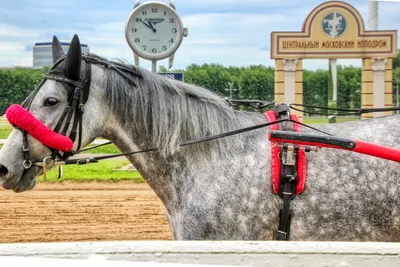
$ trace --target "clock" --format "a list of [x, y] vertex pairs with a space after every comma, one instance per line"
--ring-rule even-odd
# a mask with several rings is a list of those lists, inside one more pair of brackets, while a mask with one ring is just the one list
[[184, 36], [187, 36], [187, 29], [183, 27], [182, 22], [175, 9], [172, 3], [170, 5], [160, 2], [151, 1], [141, 4], [137, 3], [134, 9], [131, 13], [125, 27], [125, 33], [126, 39], [134, 54], [148, 60], [160, 60], [172, 56], [173, 60], [173, 55], [180, 45]]

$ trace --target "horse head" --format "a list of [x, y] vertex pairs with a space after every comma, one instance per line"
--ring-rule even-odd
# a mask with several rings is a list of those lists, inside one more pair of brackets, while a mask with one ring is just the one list
[[[4, 189], [12, 189], [16, 192], [21, 192], [32, 189], [36, 184], [35, 178], [43, 174], [43, 168], [38, 163], [46, 159], [48, 167], [54, 167], [54, 163], [60, 158], [65, 159], [72, 155], [82, 147], [93, 141], [95, 137], [90, 129], [97, 128], [90, 126], [97, 125], [100, 111], [98, 107], [94, 109], [97, 113], [88, 108], [84, 113], [84, 107], [93, 105], [91, 101], [87, 101], [91, 84], [91, 65], [82, 59], [80, 39], [75, 35], [72, 40], [68, 53], [65, 55], [61, 45], [56, 37], [53, 38], [53, 57], [54, 65], [39, 85], [24, 102], [21, 107], [11, 107], [7, 110], [6, 115], [15, 128], [11, 133], [0, 152], [0, 183]], [[56, 146], [45, 141], [58, 132], [71, 141], [71, 147], [62, 150]], [[88, 124], [83, 132], [79, 130], [83, 121]]]

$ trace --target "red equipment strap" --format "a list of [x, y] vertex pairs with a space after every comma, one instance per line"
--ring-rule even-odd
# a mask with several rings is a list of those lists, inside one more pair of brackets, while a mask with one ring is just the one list
[[[279, 156], [280, 150], [279, 143], [273, 142], [271, 144], [271, 157], [272, 179], [272, 184], [274, 193], [278, 194], [280, 186], [280, 181], [281, 161]], [[306, 156], [304, 150], [299, 150], [297, 157], [297, 164], [298, 182], [296, 186], [296, 193], [297, 195], [302, 193], [305, 187], [306, 177]], [[276, 114], [274, 110], [264, 112], [264, 114], [269, 122], [273, 122], [277, 120]], [[302, 132], [301, 125], [293, 122], [293, 127], [296, 132]], [[278, 124], [269, 125], [271, 130], [279, 130]], [[291, 119], [295, 121], [299, 121], [297, 116], [295, 114], [291, 114]]]

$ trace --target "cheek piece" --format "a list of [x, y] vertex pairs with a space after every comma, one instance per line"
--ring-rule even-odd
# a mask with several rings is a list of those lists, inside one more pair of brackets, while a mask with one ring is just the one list
[[30, 134], [34, 138], [46, 146], [51, 148], [65, 152], [69, 152], [73, 147], [73, 143], [71, 139], [66, 136], [57, 133], [52, 130], [46, 126], [29, 112], [21, 106], [17, 104], [12, 104], [6, 111], [6, 116], [8, 120], [11, 125], [16, 126]]

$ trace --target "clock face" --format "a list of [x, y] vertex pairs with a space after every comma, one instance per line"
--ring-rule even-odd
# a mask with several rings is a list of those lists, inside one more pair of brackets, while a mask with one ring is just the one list
[[182, 24], [179, 17], [173, 9], [164, 3], [145, 3], [134, 9], [130, 16], [126, 25], [126, 36], [128, 43], [137, 55], [147, 59], [161, 59], [166, 58], [172, 54], [179, 46], [183, 37], [183, 33]]

